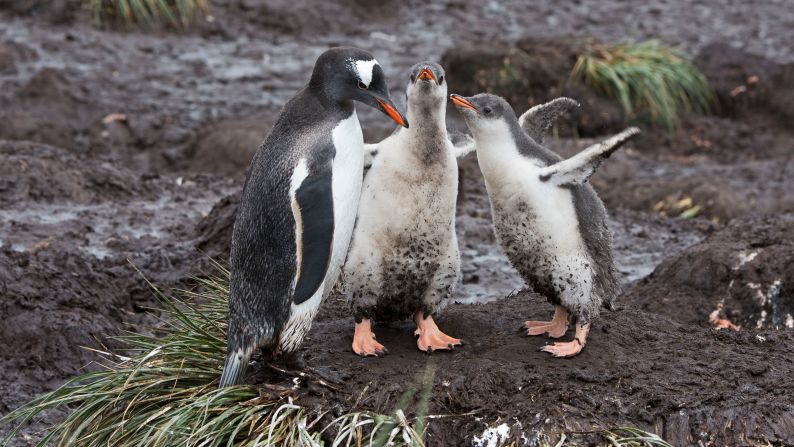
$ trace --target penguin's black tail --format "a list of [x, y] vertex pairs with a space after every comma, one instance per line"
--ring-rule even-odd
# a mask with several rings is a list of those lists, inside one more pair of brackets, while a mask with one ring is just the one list
[[222, 388], [238, 384], [241, 382], [250, 359], [250, 352], [242, 349], [229, 349], [227, 354], [220, 381], [219, 387]]

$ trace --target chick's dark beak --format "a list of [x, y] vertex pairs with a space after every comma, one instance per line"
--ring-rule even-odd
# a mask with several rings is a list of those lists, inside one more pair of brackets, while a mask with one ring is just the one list
[[450, 98], [454, 105], [460, 108], [466, 108], [471, 109], [478, 112], [477, 107], [461, 95], [455, 94], [450, 94]]
[[431, 80], [436, 81], [436, 77], [435, 76], [429, 68], [425, 67], [420, 72], [418, 76], [418, 79]]
[[409, 126], [407, 120], [394, 106], [390, 101], [377, 98], [376, 99], [382, 111], [385, 113], [399, 125], [408, 128]]

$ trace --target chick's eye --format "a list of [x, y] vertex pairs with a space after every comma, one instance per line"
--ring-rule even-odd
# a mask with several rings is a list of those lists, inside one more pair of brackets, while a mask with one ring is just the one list
[[492, 113], [492, 109], [490, 107], [487, 107], [483, 108], [483, 113], [487, 115], [490, 115]]
[[413, 84], [415, 82], [416, 78], [416, 76], [412, 74], [410, 76], [410, 80]]
[[439, 84], [443, 84], [444, 80], [444, 76], [442, 74], [439, 78]]
[[362, 81], [358, 81], [358, 88], [363, 89], [367, 89], [368, 87]]

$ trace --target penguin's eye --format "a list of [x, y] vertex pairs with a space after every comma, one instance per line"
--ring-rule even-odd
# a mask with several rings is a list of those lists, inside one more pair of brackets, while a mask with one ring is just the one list
[[410, 77], [410, 81], [411, 83], [415, 83], [416, 80], [416, 76], [413, 74], [411, 74]]
[[490, 115], [492, 113], [492, 109], [491, 108], [486, 106], [482, 110], [483, 114], [488, 115]]
[[358, 88], [364, 90], [368, 88], [366, 84], [365, 85], [362, 81], [358, 81]]
[[443, 84], [444, 82], [444, 77], [442, 74], [439, 78], [439, 84]]

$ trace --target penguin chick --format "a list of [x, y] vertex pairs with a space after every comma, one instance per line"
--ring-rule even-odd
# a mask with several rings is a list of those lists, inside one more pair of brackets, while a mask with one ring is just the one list
[[221, 387], [238, 384], [254, 350], [259, 347], [288, 353], [296, 350], [308, 331], [321, 302], [333, 287], [349, 247], [362, 184], [364, 152], [362, 131], [355, 111], [354, 100], [383, 111], [400, 125], [408, 126], [407, 122], [392, 104], [382, 68], [370, 53], [354, 48], [334, 48], [323, 53], [316, 62], [309, 83], [286, 104], [271, 131], [256, 153], [249, 168], [234, 227], [230, 259], [231, 267], [227, 356], [220, 382]]
[[376, 341], [371, 321], [385, 322], [403, 319], [413, 316], [416, 324], [417, 347], [427, 352], [459, 346], [462, 342], [441, 332], [432, 318], [451, 296], [460, 278], [460, 257], [455, 230], [455, 216], [458, 181], [458, 170], [455, 156], [456, 150], [448, 137], [445, 121], [447, 87], [443, 68], [436, 63], [422, 62], [412, 67], [407, 88], [407, 114], [412, 124], [409, 129], [399, 128], [393, 134], [376, 145], [377, 155], [365, 178], [355, 231], [344, 270], [344, 290], [350, 302], [356, 325], [352, 346], [354, 353], [364, 356], [376, 356], [386, 352], [386, 348]]
[[598, 316], [601, 305], [610, 306], [619, 290], [611, 246], [611, 235], [606, 224], [606, 212], [603, 204], [587, 181], [601, 162], [640, 130], [630, 128], [600, 144], [594, 145], [566, 160], [532, 140], [521, 128], [513, 110], [505, 100], [495, 95], [481, 94], [468, 98], [451, 94], [453, 102], [462, 114], [476, 141], [478, 161], [484, 177], [492, 208], [496, 236], [514, 267], [534, 290], [546, 296], [556, 307], [552, 321], [527, 321], [525, 325], [528, 335], [540, 335], [545, 333], [554, 338], [562, 337], [567, 332], [570, 315], [576, 324], [575, 340], [545, 346], [541, 349], [557, 357], [570, 357], [579, 353], [586, 343], [592, 319]]

